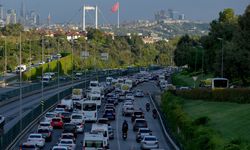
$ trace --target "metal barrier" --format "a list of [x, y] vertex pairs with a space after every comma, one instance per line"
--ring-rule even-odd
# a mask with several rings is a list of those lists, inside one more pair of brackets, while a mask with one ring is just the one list
[[155, 103], [155, 98], [152, 98], [151, 94], [148, 91], [150, 99], [150, 100], [154, 107], [157, 111], [158, 117], [160, 119], [158, 119], [160, 123], [165, 136], [170, 144], [171, 144], [172, 148], [176, 150], [180, 150], [181, 149], [181, 145], [179, 143], [174, 137], [171, 133], [171, 131], [167, 125], [167, 122], [166, 117], [161, 111], [161, 109], [158, 103], [156, 101]]

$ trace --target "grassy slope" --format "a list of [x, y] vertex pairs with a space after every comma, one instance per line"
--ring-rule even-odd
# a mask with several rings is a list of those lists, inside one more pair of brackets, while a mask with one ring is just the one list
[[186, 111], [191, 117], [195, 119], [202, 116], [207, 116], [211, 119], [209, 125], [216, 130], [220, 132], [225, 139], [228, 140], [241, 137], [248, 140], [250, 139], [250, 118], [249, 120], [250, 112], [250, 104], [240, 104], [230, 103], [216, 102], [212, 102], [185, 100], [184, 103], [184, 111]]
[[[181, 72], [183, 73], [174, 74], [172, 77], [172, 81], [174, 85], [179, 86], [184, 86], [193, 87], [194, 85], [194, 81], [192, 77], [192, 75], [191, 75], [186, 72]], [[211, 74], [205, 75], [202, 77], [202, 74], [199, 74], [196, 82], [196, 84], [195, 82], [197, 88], [199, 85], [199, 81], [202, 80], [212, 77], [212, 75]]]

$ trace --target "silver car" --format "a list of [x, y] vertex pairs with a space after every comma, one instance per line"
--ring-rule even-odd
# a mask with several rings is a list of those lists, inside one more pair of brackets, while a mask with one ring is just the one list
[[157, 138], [155, 137], [157, 136], [144, 136], [142, 140], [141, 141], [141, 148], [142, 150], [147, 149], [159, 148], [159, 143]]

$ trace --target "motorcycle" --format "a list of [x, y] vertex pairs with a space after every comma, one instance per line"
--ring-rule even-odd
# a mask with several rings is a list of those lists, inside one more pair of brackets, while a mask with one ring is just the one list
[[155, 120], [157, 117], [157, 112], [154, 108], [152, 115]]
[[127, 138], [127, 132], [124, 132], [122, 136], [123, 140], [126, 140]]
[[146, 110], [147, 112], [150, 111], [150, 104], [148, 102], [146, 105]]

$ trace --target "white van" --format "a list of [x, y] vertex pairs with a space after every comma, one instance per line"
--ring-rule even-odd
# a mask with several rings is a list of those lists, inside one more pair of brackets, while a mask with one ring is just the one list
[[91, 133], [102, 133], [105, 140], [108, 142], [109, 138], [109, 134], [108, 125], [106, 124], [102, 124], [94, 123], [92, 124]]
[[48, 83], [52, 80], [51, 76], [43, 76], [42, 79], [42, 83]]
[[17, 74], [21, 72], [21, 73], [26, 71], [27, 69], [26, 65], [20, 65], [18, 66], [17, 66], [15, 70]]
[[86, 150], [100, 150], [107, 149], [109, 148], [108, 144], [109, 145], [108, 143], [103, 136], [103, 134], [99, 133], [90, 133], [86, 132], [84, 135], [83, 144], [83, 149]]
[[66, 105], [66, 110], [71, 111], [73, 110], [73, 101], [70, 99], [62, 99], [61, 102], [61, 104]]

